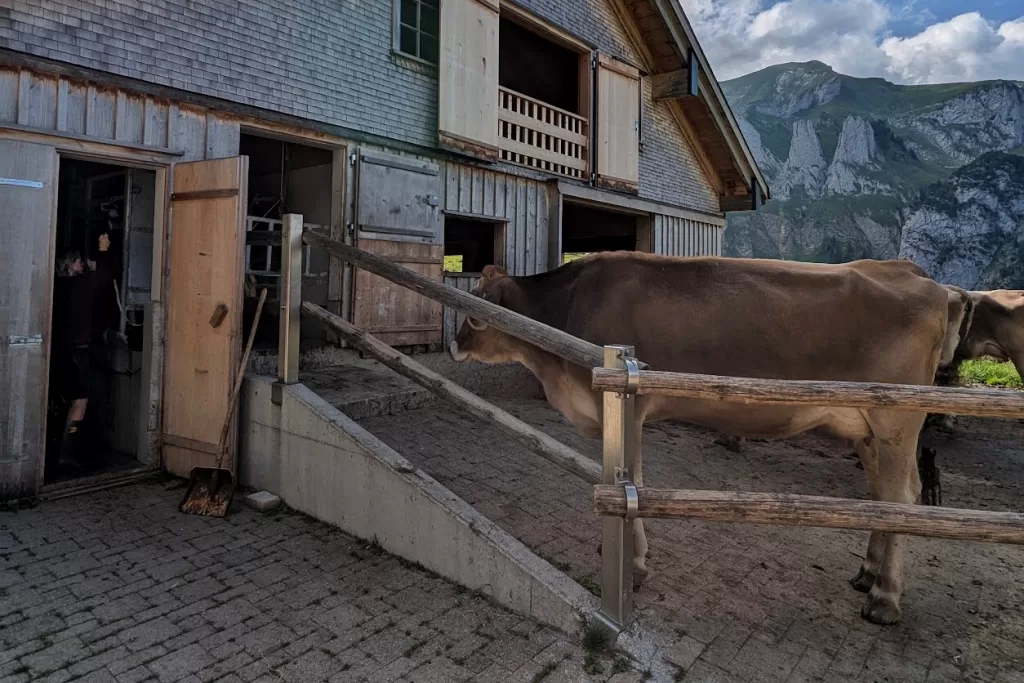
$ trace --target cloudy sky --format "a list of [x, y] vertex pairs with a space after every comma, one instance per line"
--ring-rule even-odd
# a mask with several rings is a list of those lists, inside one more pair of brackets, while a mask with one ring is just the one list
[[1024, 80], [1024, 0], [779, 0], [680, 0], [719, 79], [727, 80], [773, 64], [818, 59], [846, 74], [863, 77], [878, 76], [899, 83], [917, 84], [998, 79]]

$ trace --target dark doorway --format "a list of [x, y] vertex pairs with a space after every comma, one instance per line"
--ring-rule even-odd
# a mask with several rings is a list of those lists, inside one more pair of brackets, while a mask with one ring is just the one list
[[61, 158], [58, 188], [55, 255], [56, 259], [51, 334], [45, 478], [47, 482], [137, 467], [142, 388], [145, 305], [151, 298], [156, 178], [153, 171]]
[[563, 262], [590, 253], [605, 251], [638, 250], [638, 224], [641, 218], [635, 214], [614, 211], [583, 204], [568, 202], [563, 204], [562, 221], [562, 242]]
[[488, 265], [504, 266], [504, 223], [447, 215], [445, 219], [444, 235], [445, 273], [479, 273]]

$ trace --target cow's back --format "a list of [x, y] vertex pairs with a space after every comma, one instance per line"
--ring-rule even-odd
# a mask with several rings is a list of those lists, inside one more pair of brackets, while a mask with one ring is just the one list
[[565, 330], [597, 344], [633, 344], [639, 357], [656, 370], [770, 378], [893, 382], [931, 384], [947, 323], [947, 292], [941, 286], [899, 261], [862, 261], [839, 265], [809, 264], [767, 260], [708, 258], [686, 259], [617, 253], [591, 259], [580, 268]]

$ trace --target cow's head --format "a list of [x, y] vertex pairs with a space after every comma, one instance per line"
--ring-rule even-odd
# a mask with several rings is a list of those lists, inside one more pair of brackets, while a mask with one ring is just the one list
[[[449, 349], [450, 353], [455, 360], [461, 362], [473, 360], [488, 363], [502, 363], [516, 359], [514, 338], [494, 328], [484, 321], [469, 317], [466, 317]], [[494, 265], [488, 265], [483, 269], [481, 279], [471, 293], [497, 305], [502, 305], [503, 291], [508, 284], [506, 271]]]

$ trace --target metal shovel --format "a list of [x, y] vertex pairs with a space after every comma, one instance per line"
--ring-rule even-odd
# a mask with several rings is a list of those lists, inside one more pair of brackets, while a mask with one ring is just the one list
[[235, 489], [236, 483], [233, 471], [223, 467], [223, 461], [227, 451], [227, 438], [232, 418], [234, 414], [262, 310], [266, 298], [267, 290], [262, 288], [254, 318], [231, 396], [218, 443], [219, 457], [215, 468], [195, 467], [190, 471], [190, 482], [184, 497], [179, 507], [179, 511], [190, 514], [219, 517], [225, 517]]

